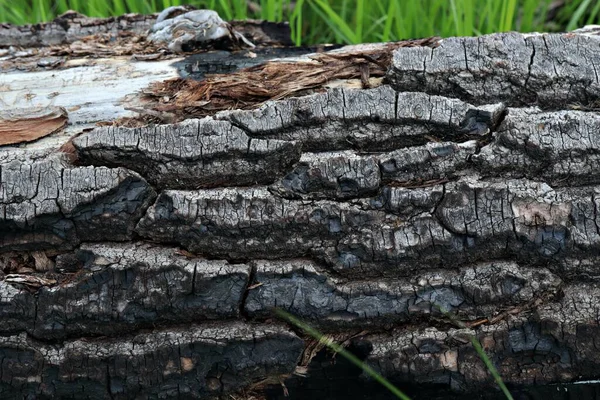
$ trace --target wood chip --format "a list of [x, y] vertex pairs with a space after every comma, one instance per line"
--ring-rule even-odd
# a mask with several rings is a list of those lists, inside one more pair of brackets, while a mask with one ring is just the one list
[[34, 288], [38, 288], [42, 286], [50, 286], [55, 284], [57, 280], [51, 279], [47, 279], [31, 275], [14, 274], [10, 274], [5, 277], [5, 282], [9, 283], [25, 285]]
[[247, 289], [250, 290], [257, 288], [263, 285], [263, 284], [264, 283], [260, 282], [249, 286]]
[[48, 258], [44, 251], [35, 251], [31, 253], [31, 255], [35, 262], [35, 267], [36, 271], [40, 272], [44, 272], [49, 271], [54, 269], [54, 262]]
[[67, 111], [61, 107], [50, 107], [46, 108], [41, 108], [19, 109], [0, 112], [0, 145], [14, 144], [33, 141], [59, 131], [66, 125], [68, 120]]

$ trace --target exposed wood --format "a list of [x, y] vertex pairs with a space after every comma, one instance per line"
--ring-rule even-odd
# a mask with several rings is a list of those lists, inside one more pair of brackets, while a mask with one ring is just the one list
[[112, 120], [120, 117], [136, 115], [127, 109], [127, 99], [134, 97], [135, 93], [153, 82], [178, 76], [176, 67], [172, 66], [173, 60], [149, 62], [133, 62], [127, 57], [116, 57], [108, 59], [90, 60], [83, 59], [71, 60], [65, 63], [65, 69], [57, 70], [41, 70], [24, 73], [12, 72], [0, 74], [0, 108], [14, 112], [20, 109], [38, 108], [42, 110], [52, 107], [62, 107], [67, 110], [70, 124], [64, 134], [68, 135], [70, 127], [83, 125], [89, 127], [100, 121]]
[[370, 46], [349, 46], [335, 51], [308, 56], [303, 60], [276, 60], [228, 74], [212, 75], [201, 81], [178, 78], [154, 84], [150, 90], [145, 92], [146, 98], [153, 100], [147, 107], [157, 115], [165, 113], [175, 120], [208, 116], [222, 110], [255, 108], [268, 100], [275, 100], [309, 93], [309, 91], [319, 90], [326, 86], [330, 81], [341, 80], [360, 79], [363, 88], [368, 88], [372, 77], [381, 77], [386, 73], [391, 61], [390, 56], [394, 49], [405, 47], [436, 46], [439, 38], [435, 37], [426, 39]]

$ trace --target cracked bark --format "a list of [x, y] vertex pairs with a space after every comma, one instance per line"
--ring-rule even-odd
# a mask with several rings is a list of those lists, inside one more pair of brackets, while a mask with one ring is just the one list
[[[509, 385], [524, 385], [600, 378], [595, 338], [600, 332], [600, 267], [596, 255], [600, 246], [598, 128], [598, 83], [594, 67], [599, 61], [600, 37], [581, 32], [524, 36], [514, 33], [442, 40], [437, 47], [402, 47], [394, 50], [385, 82], [369, 89], [351, 88], [351, 83], [268, 102], [253, 110], [224, 110], [204, 119], [132, 128], [105, 126], [82, 130], [74, 125], [96, 123], [110, 113], [75, 111], [64, 136], [52, 135], [26, 146], [0, 148], [0, 265], [6, 274], [0, 282], [1, 398], [22, 397], [212, 397], [290, 376], [302, 360], [303, 335], [271, 319], [273, 306], [289, 310], [335, 338], [348, 338], [374, 368], [394, 381], [447, 385], [457, 390], [476, 391], [494, 384], [469, 342], [471, 334], [478, 338]], [[52, 25], [33, 30], [28, 39], [42, 45], [71, 39]], [[97, 32], [135, 30], [146, 18], [129, 16], [121, 23], [96, 21]], [[119, 60], [117, 66], [134, 64], [129, 73], [166, 65]], [[467, 326], [456, 329], [441, 308]], [[71, 158], [57, 150], [69, 139]], [[101, 100], [116, 105], [124, 92], [120, 87], [112, 100]], [[55, 73], [63, 77], [77, 67], [72, 65]], [[115, 105], [114, 118], [126, 115]]]

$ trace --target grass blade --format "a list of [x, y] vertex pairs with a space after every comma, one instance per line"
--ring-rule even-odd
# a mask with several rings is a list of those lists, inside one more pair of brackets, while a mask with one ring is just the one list
[[513, 22], [516, 10], [516, 4], [517, 0], [505, 0], [507, 4], [505, 17], [502, 23], [501, 31], [509, 31], [513, 29]]
[[247, 13], [248, 8], [245, 0], [233, 0], [233, 8], [234, 10], [233, 15], [234, 13], [234, 18], [239, 20], [243, 20], [248, 18]]
[[510, 392], [504, 383], [500, 375], [495, 367], [483, 349], [479, 341], [475, 337], [471, 337], [471, 342], [476, 351], [480, 358], [484, 363], [486, 367], [492, 375], [496, 382], [503, 392], [507, 400], [514, 400]]
[[303, 15], [302, 13], [304, 0], [298, 0], [292, 13], [290, 23], [292, 40], [296, 46], [300, 46], [302, 43], [302, 35]]
[[321, 15], [323, 20], [329, 25], [332, 30], [336, 32], [343, 41], [354, 44], [358, 43], [356, 35], [346, 22], [334, 11], [328, 3], [322, 0], [313, 0], [308, 2], [317, 14]]
[[232, 20], [233, 18], [233, 11], [228, 1], [224, 0], [220, 0], [219, 2], [222, 12], [221, 17], [222, 17], [226, 20]]
[[462, 28], [460, 19], [459, 19], [455, 0], [450, 0], [450, 6], [452, 11], [452, 15], [455, 27], [455, 32], [456, 36], [460, 36], [461, 32], [462, 32]]
[[396, 3], [394, 0], [390, 0], [386, 15], [385, 24], [383, 31], [382, 37], [382, 41], [386, 42], [390, 40], [393, 23], [393, 22], [395, 15], [395, 11]]
[[411, 399], [399, 389], [378, 373], [355, 356], [346, 350], [341, 346], [324, 337], [324, 335], [295, 317], [291, 314], [280, 309], [276, 309], [275, 312], [278, 316], [295, 326], [301, 329], [306, 333], [319, 341], [335, 352], [338, 353], [360, 368], [379, 383], [385, 387], [398, 398], [404, 400], [409, 400]]
[[[514, 400], [510, 392], [504, 383], [500, 375], [490, 359], [487, 355], [476, 337], [472, 335], [471, 342], [479, 357], [484, 363], [486, 367], [496, 382], [503, 392], [507, 400]], [[441, 305], [434, 302], [432, 306], [438, 310], [454, 324], [460, 328], [467, 328], [467, 326], [454, 315], [449, 312]]]
[[38, 0], [36, 9], [37, 15], [38, 20], [43, 21], [48, 21], [49, 19], [49, 15], [50, 13], [47, 7], [47, 4], [45, 4], [44, 0]]
[[588, 20], [587, 19], [586, 24], [593, 24], [599, 22], [596, 18], [600, 12], [600, 0], [595, 6], [590, 13]]
[[579, 6], [575, 11], [572, 16], [567, 26], [567, 31], [570, 31], [575, 29], [578, 28], [579, 21], [588, 7], [591, 2], [591, 0], [583, 0]]
[[363, 42], [363, 27], [365, 15], [364, 14], [364, 0], [356, 0], [356, 11], [355, 22], [356, 20], [355, 39], [358, 44], [359, 43]]

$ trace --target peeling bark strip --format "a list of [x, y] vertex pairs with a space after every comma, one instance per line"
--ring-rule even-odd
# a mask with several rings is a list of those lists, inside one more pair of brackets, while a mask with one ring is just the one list
[[[283, 307], [362, 352], [370, 365], [395, 381], [440, 384], [470, 392], [494, 384], [471, 345], [469, 335], [477, 336], [507, 383], [520, 385], [600, 378], [600, 361], [594, 340], [600, 332], [600, 266], [597, 256], [600, 246], [600, 162], [598, 156], [598, 35], [581, 32], [558, 35], [506, 34], [349, 47], [318, 55], [274, 61], [253, 68], [200, 81], [171, 80], [144, 91], [151, 99], [130, 95], [151, 82], [175, 76], [167, 62], [134, 62], [123, 57], [80, 67], [76, 58], [56, 76], [73, 95], [63, 97], [44, 86], [39, 95], [71, 110], [65, 131], [21, 146], [0, 148], [0, 360], [0, 397], [205, 398], [276, 381], [309, 364], [312, 346], [272, 320], [272, 307]], [[23, 43], [67, 43], [84, 30], [97, 35], [85, 40], [102, 48], [115, 37], [115, 48], [134, 36], [139, 50], [140, 29], [155, 17], [126, 16], [111, 20], [93, 20], [71, 14], [54, 23], [31, 28]], [[50, 71], [15, 74], [0, 90], [15, 95], [17, 105], [25, 104], [19, 92], [34, 89], [30, 81], [48, 79]], [[131, 127], [103, 126], [81, 132], [81, 124], [114, 124], [113, 118], [127, 117], [126, 107], [142, 111], [138, 124], [148, 119], [179, 123]], [[202, 54], [186, 61], [190, 67], [200, 59], [221, 72], [232, 66], [223, 61], [247, 54], [222, 56]], [[71, 159], [57, 149], [67, 141], [76, 156]], [[441, 307], [467, 328], [455, 329]], [[10, 53], [8, 64], [27, 58]], [[103, 95], [84, 104], [90, 91]], [[0, 27], [15, 33], [24, 28]]]
[[293, 369], [302, 350], [302, 340], [278, 325], [249, 325], [238, 322], [222, 322], [216, 325], [199, 326], [191, 325], [179, 328], [159, 329], [152, 332], [113, 339], [80, 340], [68, 341], [58, 345], [47, 345], [29, 338], [24, 334], [0, 338], [0, 357], [10, 366], [0, 378], [0, 397], [5, 398], [16, 398], [15, 393], [44, 398], [77, 398], [84, 397], [97, 399], [142, 397], [159, 398], [202, 397], [214, 396], [244, 387], [265, 376], [275, 376], [287, 373]]
[[161, 116], [166, 122], [170, 119], [179, 120], [208, 116], [222, 110], [255, 108], [268, 100], [275, 100], [298, 95], [304, 95], [331, 85], [349, 80], [359, 80], [361, 88], [377, 86], [391, 64], [391, 51], [401, 47], [436, 46], [438, 37], [381, 44], [346, 46], [340, 49], [322, 53], [310, 54], [300, 58], [290, 59], [277, 59], [227, 74], [214, 74], [201, 81], [177, 78], [153, 85], [144, 94], [149, 102], [146, 113]]

